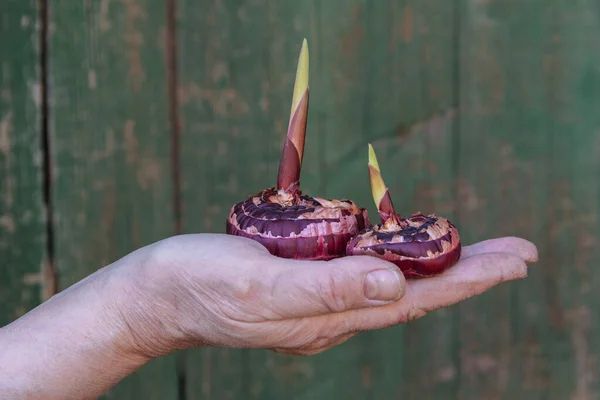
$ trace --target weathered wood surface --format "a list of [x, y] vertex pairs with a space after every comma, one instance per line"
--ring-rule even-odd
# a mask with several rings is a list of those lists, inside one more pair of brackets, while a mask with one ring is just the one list
[[[368, 187], [366, 143], [375, 145], [386, 182], [400, 213], [435, 212], [456, 221], [466, 243], [503, 235], [524, 236], [538, 244], [541, 259], [524, 281], [501, 286], [484, 295], [402, 327], [363, 334], [324, 354], [308, 358], [285, 357], [264, 351], [207, 349], [185, 352], [178, 377], [174, 357], [156, 361], [112, 390], [110, 398], [265, 399], [595, 399], [600, 397], [598, 297], [600, 178], [600, 6], [594, 1], [536, 0], [421, 0], [276, 2], [263, 0], [112, 0], [71, 2], [51, 1], [49, 49], [50, 129], [54, 258], [62, 288], [134, 249], [176, 232], [177, 212], [184, 232], [222, 232], [230, 204], [274, 183], [288, 116], [298, 50], [303, 36], [308, 38], [311, 58], [311, 101], [301, 187], [308, 193], [327, 197], [349, 197], [368, 207], [373, 220], [377, 218]], [[0, 301], [0, 322], [7, 322], [38, 303], [45, 248], [40, 131], [41, 110], [35, 84], [40, 83], [37, 4], [31, 0], [0, 5], [2, 47], [15, 52], [1, 52], [0, 145]], [[167, 7], [174, 7], [176, 28], [169, 32]], [[168, 67], [174, 66], [176, 86], [170, 96]], [[172, 138], [180, 146], [170, 154]], [[166, 47], [172, 36], [177, 47]]]
[[[170, 162], [170, 142], [169, 103], [165, 57], [166, 18], [164, 0], [82, 1], [61, 0], [51, 2], [49, 17], [50, 34], [49, 41], [50, 128], [52, 169], [52, 202], [54, 209], [55, 261], [59, 274], [60, 287], [64, 288], [101, 267], [109, 264], [133, 250], [173, 234], [174, 227]], [[171, 356], [152, 362], [111, 390], [107, 398], [170, 399], [177, 397], [177, 386], [175, 357]]]
[[41, 127], [41, 93], [39, 11], [34, 0], [8, 0], [0, 3], [0, 327], [19, 317], [38, 304], [41, 298], [43, 286], [42, 272], [46, 261], [46, 234], [43, 198]]
[[[454, 150], [451, 137], [456, 115], [454, 32], [453, 6], [447, 2], [440, 10], [438, 2], [347, 2], [343, 8], [336, 2], [305, 2], [282, 5], [266, 2], [245, 3], [180, 1], [178, 33], [179, 94], [182, 134], [183, 221], [186, 232], [211, 231], [223, 232], [228, 208], [248, 194], [274, 184], [289, 111], [297, 55], [302, 36], [309, 38], [311, 100], [302, 184], [305, 192], [321, 196], [351, 198], [369, 206], [372, 216], [376, 215], [370, 196], [366, 165], [367, 141], [372, 140], [381, 155], [384, 173], [402, 212], [411, 213], [417, 203], [423, 212], [436, 211], [452, 216]], [[259, 351], [201, 350], [188, 358], [187, 380], [189, 397], [222, 398], [317, 398], [340, 397], [358, 399], [411, 395], [421, 398], [454, 392], [459, 368], [455, 363], [457, 330], [450, 309], [406, 329], [398, 328], [360, 336], [325, 354], [307, 359], [284, 357]], [[411, 361], [434, 347], [437, 351], [428, 361], [414, 365]], [[425, 377], [431, 372], [436, 375], [433, 382]], [[399, 170], [409, 170], [409, 174], [395, 174]], [[441, 330], [447, 338], [438, 338]]]
[[[230, 206], [258, 188], [275, 185], [280, 146], [289, 115], [289, 104], [299, 46], [299, 39], [281, 27], [276, 39], [269, 36], [271, 21], [279, 18], [266, 2], [220, 1], [199, 2], [184, 0], [177, 2], [178, 31], [178, 108], [181, 133], [182, 225], [184, 232], [224, 232], [225, 220]], [[278, 398], [282, 393], [277, 379], [272, 379], [282, 361], [262, 351], [210, 350], [195, 350], [186, 354], [186, 393], [189, 398], [217, 399], [262, 398]]]
[[594, 288], [600, 278], [600, 261], [598, 220], [600, 209], [600, 56], [596, 50], [600, 44], [600, 5], [593, 1], [571, 2], [557, 0], [513, 1], [472, 1], [462, 1], [460, 43], [460, 105], [462, 110], [458, 135], [460, 161], [458, 175], [460, 225], [468, 242], [494, 236], [517, 234], [533, 240], [539, 247], [540, 261], [531, 271], [527, 280], [498, 288], [460, 306], [460, 397], [466, 399], [596, 399], [600, 397], [600, 371], [597, 364], [600, 341], [598, 317], [600, 297]]

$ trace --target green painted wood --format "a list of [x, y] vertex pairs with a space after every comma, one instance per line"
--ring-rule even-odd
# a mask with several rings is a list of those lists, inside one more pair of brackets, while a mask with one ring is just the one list
[[[164, 0], [88, 1], [75, 2], [64, 0], [51, 2], [50, 15], [49, 63], [51, 148], [53, 164], [52, 199], [54, 210], [55, 257], [61, 289], [138, 248], [173, 234], [174, 226], [170, 164], [170, 133], [165, 46], [166, 21]], [[105, 398], [177, 399], [177, 379], [175, 357], [171, 356], [153, 361], [111, 390]]]
[[[284, 357], [267, 352], [212, 349], [186, 352], [187, 398], [218, 399], [332, 398], [591, 399], [599, 397], [597, 358], [600, 350], [597, 314], [599, 213], [600, 209], [599, 60], [597, 54], [600, 10], [593, 1], [569, 2], [564, 0], [439, 2], [434, 0], [297, 2], [178, 1], [178, 95], [181, 130], [182, 219], [185, 232], [223, 232], [228, 207], [248, 194], [273, 184], [287, 121], [296, 60], [301, 39], [307, 36], [311, 51], [311, 110], [302, 185], [308, 193], [334, 197], [349, 197], [368, 207], [374, 220], [365, 165], [367, 140], [375, 145], [387, 184], [401, 213], [434, 211], [456, 220], [466, 243], [507, 234], [528, 237], [537, 243], [542, 257], [527, 280], [498, 288], [489, 293], [405, 326], [361, 335], [324, 354], [308, 358]], [[65, 0], [51, 3], [50, 104], [55, 250], [62, 288], [138, 247], [175, 232], [169, 160], [168, 92], [165, 65], [165, 3], [159, 0], [85, 1], [75, 5]], [[45, 244], [40, 161], [38, 39], [36, 3], [8, 1], [0, 7], [0, 44], [12, 51], [0, 53], [0, 264], [14, 267], [0, 269], [0, 322], [4, 324], [38, 303]], [[167, 357], [150, 364], [108, 393], [110, 398], [177, 398], [174, 357]]]
[[597, 310], [600, 299], [594, 287], [599, 282], [598, 217], [600, 210], [600, 145], [598, 108], [600, 100], [600, 57], [596, 51], [600, 38], [599, 9], [597, 2], [538, 1], [486, 1], [464, 0], [461, 4], [460, 54], [461, 58], [460, 84], [459, 205], [460, 222], [467, 242], [487, 237], [514, 234], [536, 241], [540, 252], [540, 263], [533, 267], [527, 280], [498, 288], [460, 306], [461, 379], [459, 396], [464, 399], [594, 399], [600, 396], [597, 360], [600, 346]]
[[26, 313], [40, 302], [43, 279], [42, 272], [46, 256], [46, 243], [41, 166], [41, 134], [40, 130], [41, 114], [41, 88], [39, 62], [40, 51], [38, 10], [35, 1], [8, 0], [0, 4], [0, 88], [0, 327]]
[[[281, 29], [274, 38], [269, 27], [280, 18], [265, 2], [221, 1], [207, 1], [199, 2], [183, 0], [177, 2], [178, 70], [178, 94], [181, 132], [182, 218], [184, 232], [224, 232], [226, 218], [230, 206], [251, 193], [275, 184], [280, 146], [285, 135], [295, 69], [302, 33], [288, 36]], [[288, 375], [277, 377], [279, 362], [265, 351], [204, 349], [188, 352], [186, 356], [187, 370], [187, 398], [217, 399], [272, 398]]]
[[[311, 102], [301, 187], [308, 193], [336, 197], [350, 197], [367, 206], [375, 218], [366, 170], [366, 142], [373, 140], [387, 169], [386, 179], [403, 213], [435, 211], [453, 216], [453, 128], [456, 121], [454, 76], [456, 65], [453, 42], [454, 21], [452, 4], [440, 7], [436, 1], [342, 2], [310, 2], [278, 4], [271, 2], [204, 2], [178, 1], [178, 51], [184, 232], [222, 232], [229, 207], [249, 194], [274, 184], [288, 116], [298, 51], [303, 36], [309, 39], [311, 71]], [[342, 398], [352, 399], [409, 397], [438, 399], [440, 394], [455, 393], [458, 375], [456, 333], [452, 310], [436, 314], [406, 329], [396, 328], [360, 336], [324, 354], [308, 358], [284, 357], [261, 351], [199, 350], [187, 354], [187, 385], [189, 398], [217, 399], [252, 398]], [[429, 361], [413, 362], [434, 347], [436, 353]]]
[[[339, 13], [339, 4], [330, 4], [323, 12], [323, 38], [331, 48], [324, 52], [324, 74], [330, 77], [321, 95], [333, 105], [323, 116], [326, 126], [326, 194], [331, 197], [349, 197], [368, 207], [373, 222], [379, 222], [369, 188], [366, 142], [372, 142], [377, 152], [383, 175], [398, 211], [406, 216], [418, 210], [427, 213], [436, 212], [450, 218], [454, 216], [453, 166], [454, 162], [453, 133], [456, 115], [454, 78], [456, 65], [453, 43], [454, 23], [452, 2], [431, 1], [390, 1], [386, 2], [357, 2], [340, 21], [350, 21], [345, 24], [332, 23], [332, 16]], [[331, 375], [340, 367], [345, 371], [336, 376], [336, 386], [330, 395], [357, 399], [404, 398], [428, 399], [452, 398], [457, 390], [457, 365], [456, 326], [453, 321], [453, 310], [446, 310], [409, 325], [358, 335], [339, 352], [356, 352], [355, 362], [332, 358], [324, 364], [322, 371]], [[361, 384], [346, 385], [344, 375]]]

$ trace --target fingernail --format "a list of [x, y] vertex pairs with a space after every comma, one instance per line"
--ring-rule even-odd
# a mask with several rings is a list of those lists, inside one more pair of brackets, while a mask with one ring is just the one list
[[372, 272], [371, 272], [366, 276], [364, 284], [364, 291], [365, 297], [371, 300], [390, 301], [396, 300], [400, 298], [402, 294], [403, 288], [399, 274], [399, 271], [389, 270], [377, 270]]

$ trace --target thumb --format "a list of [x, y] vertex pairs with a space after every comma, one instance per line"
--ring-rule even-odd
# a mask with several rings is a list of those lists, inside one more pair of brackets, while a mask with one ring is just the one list
[[281, 318], [300, 318], [340, 312], [361, 308], [386, 305], [395, 302], [403, 296], [405, 287], [405, 280], [403, 274], [394, 264], [370, 256], [351, 256], [324, 262], [317, 262], [295, 261], [276, 268], [273, 278], [269, 281], [272, 286], [270, 292], [270, 305]]

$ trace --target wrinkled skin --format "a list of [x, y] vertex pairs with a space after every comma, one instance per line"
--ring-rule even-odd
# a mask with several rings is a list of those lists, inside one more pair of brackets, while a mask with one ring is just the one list
[[502, 282], [524, 278], [527, 274], [526, 263], [537, 260], [536, 248], [529, 242], [516, 238], [495, 239], [464, 247], [461, 260], [453, 267], [438, 276], [424, 280], [406, 281], [394, 264], [367, 256], [346, 257], [328, 261], [300, 261], [274, 257], [259, 243], [241, 237], [205, 234], [174, 237], [141, 249], [100, 270], [60, 293], [0, 331], [0, 391], [4, 399], [79, 399], [96, 398], [126, 376], [153, 358], [181, 349], [196, 347], [264, 348], [287, 354], [312, 355], [344, 342], [360, 331], [374, 330], [407, 322], [485, 291]]
[[[365, 273], [374, 270], [398, 271], [393, 264], [367, 256], [347, 257], [326, 262], [310, 262], [280, 259], [272, 256], [259, 244], [242, 238], [205, 234], [203, 240], [191, 234], [161, 243], [157, 261], [162, 271], [167, 271], [171, 284], [163, 287], [158, 280], [151, 292], [159, 295], [161, 302], [173, 318], [172, 325], [180, 327], [175, 344], [179, 349], [192, 345], [269, 348], [279, 352], [303, 355], [316, 354], [345, 341], [358, 332], [383, 328], [411, 321], [439, 308], [446, 307], [483, 292], [502, 282], [524, 278], [527, 273], [526, 263], [538, 260], [535, 246], [524, 240], [516, 238], [495, 239], [464, 247], [461, 260], [452, 268], [439, 276], [422, 281], [407, 281], [400, 275], [401, 287], [396, 299], [376, 301], [366, 299], [363, 290]], [[168, 352], [167, 348], [156, 348], [157, 353]], [[199, 260], [210, 260], [210, 264], [198, 263]], [[174, 303], [178, 305], [179, 311], [175, 311]]]

